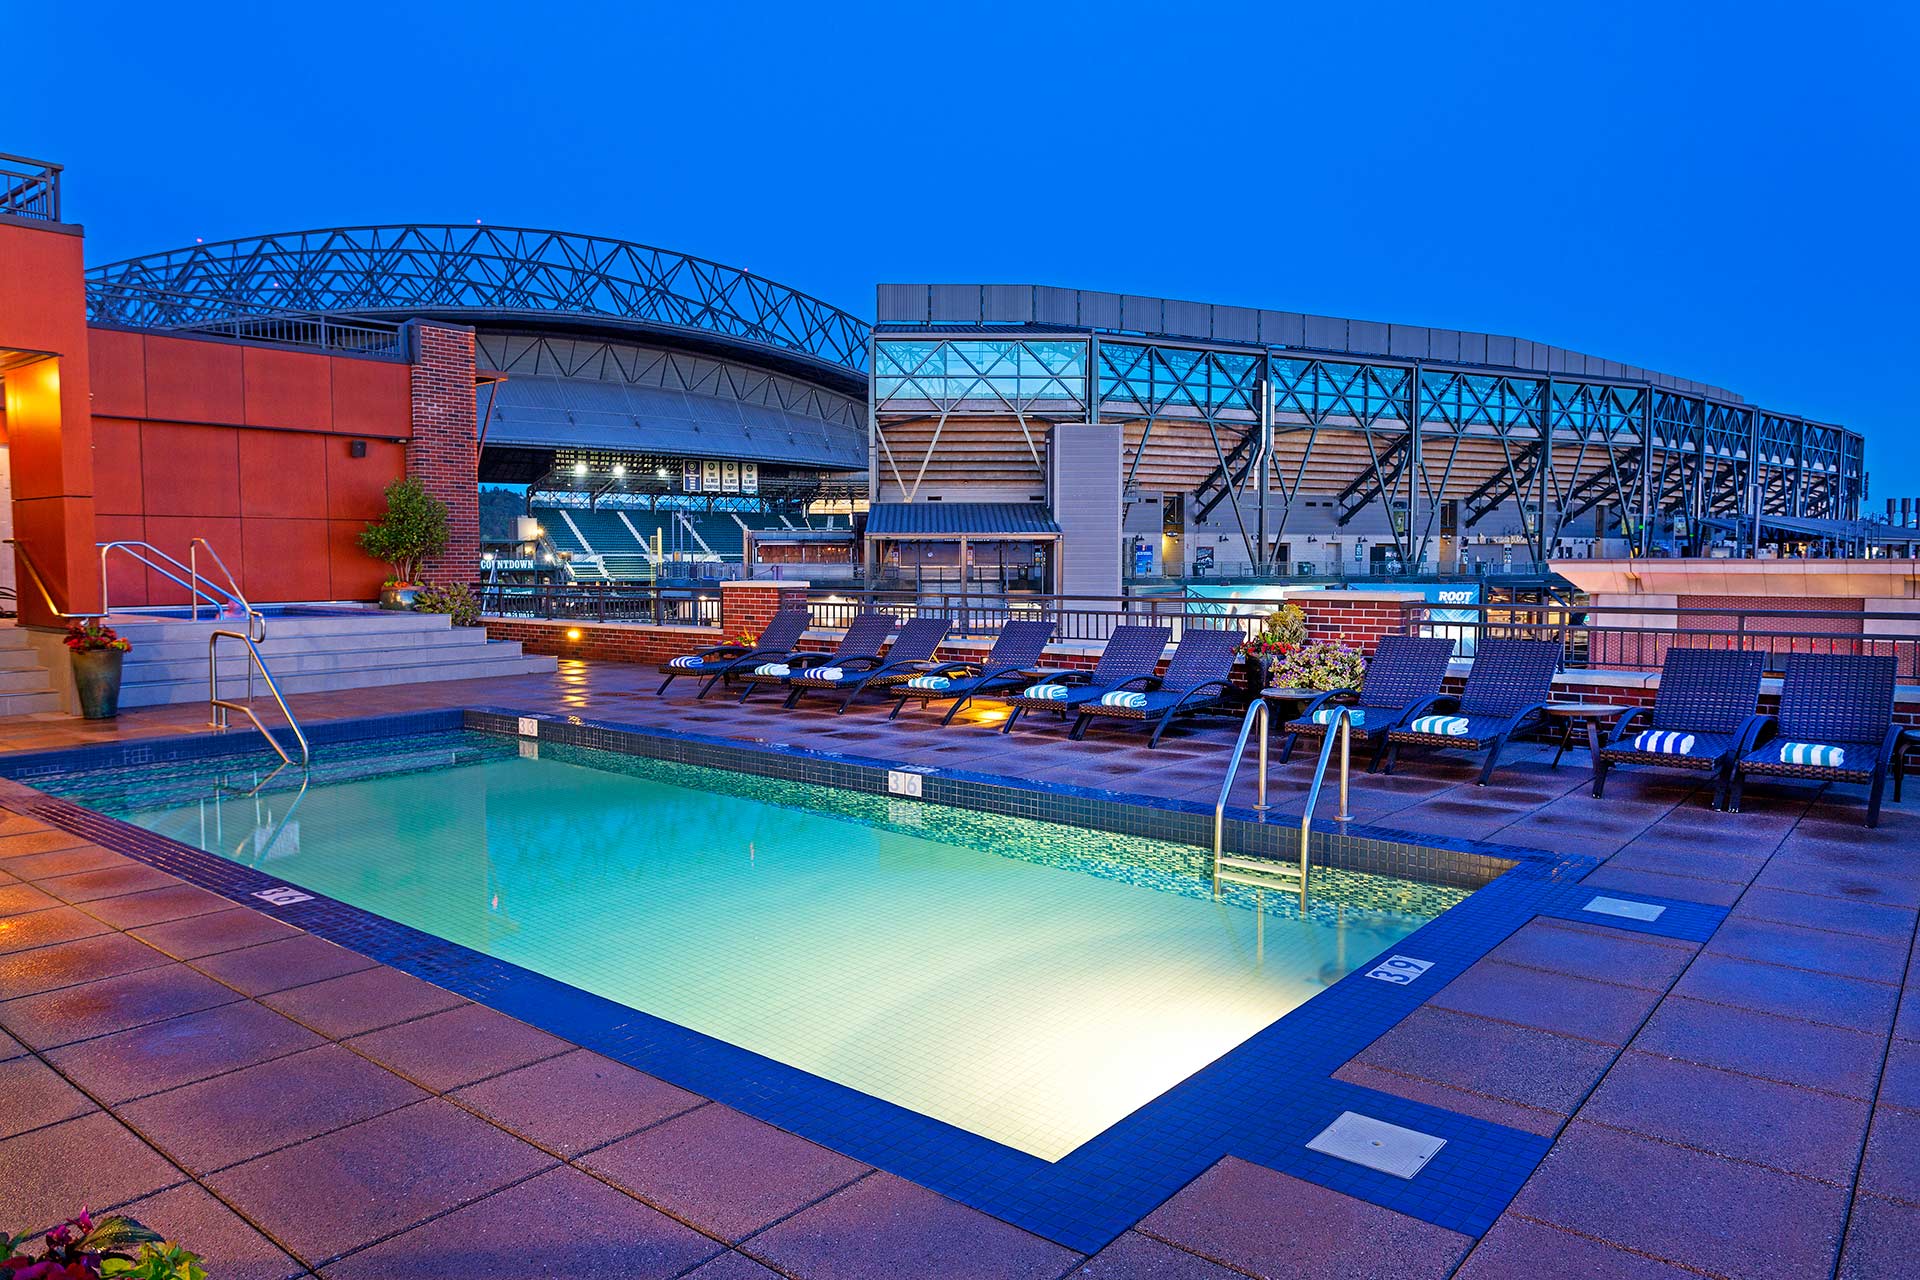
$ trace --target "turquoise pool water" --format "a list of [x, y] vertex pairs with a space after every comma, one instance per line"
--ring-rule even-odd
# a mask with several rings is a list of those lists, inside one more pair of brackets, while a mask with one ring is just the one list
[[1212, 897], [1202, 849], [571, 747], [458, 733], [330, 747], [307, 781], [254, 758], [138, 766], [35, 781], [44, 789], [308, 888], [1049, 1159], [1057, 1159], [1384, 950], [1467, 892], [1359, 873], [1319, 872], [1309, 912], [1284, 895]]

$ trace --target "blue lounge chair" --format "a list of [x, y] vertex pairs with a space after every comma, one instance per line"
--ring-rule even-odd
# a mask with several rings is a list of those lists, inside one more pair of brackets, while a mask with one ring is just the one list
[[1734, 767], [1730, 808], [1738, 812], [1747, 776], [1773, 776], [1867, 785], [1869, 792], [1866, 827], [1877, 827], [1888, 772], [1894, 774], [1896, 803], [1901, 799], [1902, 770], [1897, 760], [1902, 730], [1893, 717], [1897, 661], [1891, 656], [1801, 655], [1786, 659], [1777, 716], [1762, 717], [1750, 744]]
[[894, 616], [877, 612], [864, 612], [853, 618], [833, 652], [805, 651], [788, 654], [783, 659], [749, 666], [739, 677], [746, 685], [738, 700], [743, 703], [760, 687], [766, 684], [785, 685], [792, 676], [811, 668], [840, 666], [843, 670], [854, 660], [877, 660], [896, 623]]
[[1028, 683], [1025, 673], [1035, 666], [1056, 628], [1052, 621], [1009, 621], [1004, 623], [985, 659], [978, 662], [947, 662], [933, 665], [890, 688], [898, 699], [888, 718], [895, 718], [911, 699], [925, 704], [941, 700], [953, 701], [940, 723], [944, 726], [973, 699], [1013, 691]]
[[1403, 746], [1488, 751], [1478, 783], [1485, 786], [1496, 768], [1501, 751], [1511, 735], [1535, 723], [1550, 697], [1552, 681], [1561, 657], [1561, 643], [1491, 636], [1480, 641], [1463, 691], [1458, 697], [1442, 694], [1411, 707], [1402, 726], [1389, 731], [1383, 770], [1391, 775]]
[[915, 619], [904, 624], [884, 657], [849, 658], [844, 666], [822, 665], [809, 668], [788, 677], [789, 696], [783, 705], [794, 708], [808, 693], [840, 694], [842, 700], [835, 714], [843, 714], [855, 699], [868, 688], [887, 689], [934, 665], [933, 656], [952, 627], [950, 618]]
[[1733, 764], [1754, 732], [1765, 657], [1762, 653], [1673, 647], [1665, 656], [1654, 707], [1635, 707], [1620, 718], [1594, 761], [1593, 796], [1602, 796], [1610, 767], [1620, 764], [1645, 765], [1707, 773], [1713, 780], [1713, 807], [1725, 807]]
[[1052, 711], [1062, 715], [1138, 677], [1153, 675], [1172, 632], [1169, 626], [1117, 625], [1107, 640], [1092, 672], [1060, 672], [1002, 699], [1012, 708], [1000, 732], [1009, 732], [1024, 710]]
[[1366, 667], [1360, 689], [1338, 689], [1323, 693], [1307, 703], [1300, 716], [1284, 725], [1279, 761], [1288, 762], [1298, 737], [1323, 738], [1329, 723], [1317, 717], [1324, 715], [1330, 720], [1337, 705], [1353, 707], [1352, 735], [1362, 744], [1374, 744], [1373, 766], [1377, 766], [1386, 748], [1389, 731], [1402, 725], [1414, 707], [1424, 704], [1441, 692], [1455, 644], [1452, 638], [1384, 636]]
[[665, 677], [655, 694], [663, 694], [675, 679], [684, 676], [698, 676], [706, 678], [698, 694], [703, 697], [716, 683], [730, 672], [761, 663], [776, 661], [786, 656], [795, 649], [809, 624], [809, 611], [803, 607], [778, 609], [752, 645], [722, 644], [668, 660], [657, 668]]
[[1080, 705], [1070, 738], [1081, 741], [1096, 717], [1153, 724], [1148, 746], [1154, 747], [1168, 726], [1178, 718], [1217, 707], [1224, 701], [1233, 664], [1245, 637], [1239, 630], [1189, 627], [1184, 632], [1162, 676], [1138, 675]]

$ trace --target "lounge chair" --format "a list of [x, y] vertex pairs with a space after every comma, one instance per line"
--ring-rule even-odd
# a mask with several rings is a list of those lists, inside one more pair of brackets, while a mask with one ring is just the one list
[[852, 657], [843, 665], [819, 665], [795, 673], [786, 680], [790, 691], [784, 705], [793, 708], [808, 693], [841, 694], [841, 703], [835, 714], [843, 714], [855, 699], [868, 688], [887, 689], [934, 665], [933, 655], [952, 627], [950, 618], [920, 618], [906, 622], [884, 656]]
[[975, 698], [1016, 690], [1029, 682], [1025, 673], [1036, 665], [1056, 626], [1052, 621], [1008, 621], [1003, 625], [986, 657], [979, 662], [944, 662], [929, 667], [888, 690], [898, 698], [888, 718], [895, 718], [911, 699], [925, 704], [941, 700], [953, 701], [940, 723], [946, 725]]
[[1224, 701], [1233, 664], [1245, 637], [1239, 630], [1187, 627], [1176, 647], [1164, 676], [1143, 675], [1131, 678], [1080, 705], [1071, 738], [1080, 741], [1096, 717], [1136, 721], [1153, 725], [1148, 747], [1154, 747], [1168, 726], [1178, 718], [1217, 707]]
[[738, 677], [746, 685], [738, 700], [743, 703], [761, 686], [767, 684], [783, 685], [794, 675], [815, 667], [845, 667], [856, 659], [878, 660], [880, 652], [897, 622], [892, 615], [876, 612], [863, 612], [852, 619], [836, 648], [831, 651], [804, 651], [789, 654], [779, 660], [748, 666]]
[[662, 694], [674, 680], [682, 676], [701, 676], [706, 678], [698, 695], [702, 697], [729, 672], [747, 666], [780, 660], [794, 650], [809, 624], [809, 611], [804, 607], [782, 608], [776, 612], [751, 645], [723, 644], [709, 647], [694, 654], [675, 657], [659, 665], [658, 671], [666, 676], [655, 693]]
[[1773, 776], [1867, 785], [1869, 792], [1866, 827], [1877, 827], [1886, 778], [1891, 769], [1895, 782], [1895, 802], [1901, 799], [1902, 770], [1896, 759], [1903, 729], [1892, 720], [1897, 661], [1891, 656], [1803, 655], [1791, 655], [1786, 661], [1777, 715], [1763, 717], [1748, 748], [1734, 764], [1729, 808], [1738, 812], [1746, 777]]
[[1064, 713], [1138, 677], [1153, 675], [1171, 634], [1171, 627], [1126, 624], [1114, 627], [1094, 668], [1089, 672], [1060, 672], [1001, 699], [1012, 709], [1000, 730], [1007, 734], [1024, 711], [1031, 710]]
[[1402, 726], [1389, 731], [1383, 770], [1391, 775], [1403, 746], [1487, 751], [1486, 760], [1478, 781], [1483, 786], [1490, 780], [1504, 746], [1510, 736], [1537, 721], [1551, 694], [1551, 684], [1561, 656], [1560, 642], [1493, 637], [1481, 639], [1462, 693], [1457, 697], [1442, 694], [1411, 707]]
[[1360, 689], [1338, 689], [1323, 693], [1307, 703], [1300, 716], [1284, 725], [1279, 761], [1288, 762], [1298, 737], [1323, 738], [1338, 706], [1349, 705], [1353, 712], [1351, 731], [1357, 742], [1374, 745], [1373, 766], [1377, 766], [1387, 747], [1387, 733], [1403, 724], [1409, 713], [1441, 692], [1455, 644], [1452, 638], [1384, 636], [1366, 667]]
[[1725, 807], [1733, 763], [1754, 732], [1765, 657], [1762, 653], [1694, 648], [1670, 648], [1665, 657], [1654, 707], [1636, 707], [1621, 717], [1595, 758], [1592, 795], [1602, 796], [1610, 767], [1620, 764], [1645, 765], [1707, 773], [1713, 780], [1712, 807]]

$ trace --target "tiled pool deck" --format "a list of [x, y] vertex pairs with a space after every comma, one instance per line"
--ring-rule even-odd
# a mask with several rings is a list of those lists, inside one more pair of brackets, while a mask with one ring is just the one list
[[[1626, 771], [1594, 802], [1579, 753], [1556, 771], [1530, 746], [1486, 789], [1464, 762], [1411, 758], [1396, 777], [1356, 780], [1355, 818], [1409, 832], [1528, 846], [1604, 860], [1585, 885], [1726, 909], [1706, 944], [1541, 916], [1522, 927], [1337, 1070], [1334, 1079], [1541, 1136], [1553, 1145], [1500, 1218], [1476, 1239], [1244, 1160], [1224, 1159], [1090, 1258], [544, 1033], [29, 817], [0, 816], [0, 1204], [13, 1230], [46, 1223], [78, 1202], [120, 1206], [203, 1249], [224, 1276], [897, 1276], [1432, 1277], [1577, 1276], [1906, 1276], [1920, 1243], [1920, 1017], [1911, 944], [1920, 907], [1920, 801], [1890, 807], [1878, 831], [1862, 830], [1857, 796], [1783, 787], [1751, 788], [1744, 814], [1715, 814], [1683, 779]], [[652, 696], [656, 677], [636, 667], [563, 663], [557, 676], [306, 696], [295, 707], [309, 721], [452, 706], [506, 706], [1211, 804], [1232, 730], [1220, 720], [1145, 750], [1140, 733], [1098, 734], [1079, 745], [1042, 719], [1005, 738], [979, 725], [938, 730], [925, 712], [886, 723], [881, 702], [849, 714]], [[135, 713], [108, 727], [57, 718], [0, 725], [0, 753], [198, 731], [201, 707]], [[1308, 767], [1278, 768], [1271, 799], [1283, 811], [1300, 801]]]

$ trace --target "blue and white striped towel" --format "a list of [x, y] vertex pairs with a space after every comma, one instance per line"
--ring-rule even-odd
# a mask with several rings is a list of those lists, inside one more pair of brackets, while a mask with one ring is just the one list
[[1049, 683], [1045, 683], [1031, 686], [1024, 690], [1022, 696], [1035, 699], [1046, 700], [1063, 700], [1069, 696], [1070, 690], [1068, 686]]
[[773, 677], [784, 677], [791, 674], [791, 669], [786, 663], [766, 663], [755, 667], [754, 675]]
[[703, 665], [703, 659], [696, 655], [687, 655], [671, 658], [667, 664], [671, 667], [685, 669], [697, 669]]
[[1633, 750], [1646, 753], [1684, 755], [1691, 754], [1696, 741], [1695, 735], [1673, 731], [1661, 731], [1650, 730], [1637, 733], [1631, 744]]
[[1409, 730], [1415, 733], [1443, 736], [1464, 736], [1469, 732], [1470, 726], [1468, 719], [1459, 716], [1429, 715], [1414, 718], [1408, 726]]
[[950, 687], [952, 682], [948, 677], [937, 675], [918, 675], [906, 680], [906, 687], [915, 689], [935, 691], [944, 690]]
[[842, 669], [836, 667], [824, 666], [806, 670], [803, 674], [807, 677], [833, 682], [837, 682], [842, 679], [845, 673]]
[[[1323, 708], [1314, 712], [1312, 719], [1316, 723], [1324, 725], [1332, 724], [1340, 712], [1340, 708]], [[1352, 726], [1356, 728], [1362, 727], [1364, 723], [1364, 709], [1352, 708], [1350, 714]]]
[[1100, 699], [1100, 704], [1104, 706], [1136, 709], [1145, 707], [1147, 699], [1146, 693], [1135, 691], [1117, 690], [1104, 693]]
[[1832, 768], [1844, 768], [1845, 748], [1824, 744], [1788, 742], [1780, 746], [1780, 758], [1783, 763], [1790, 764]]

